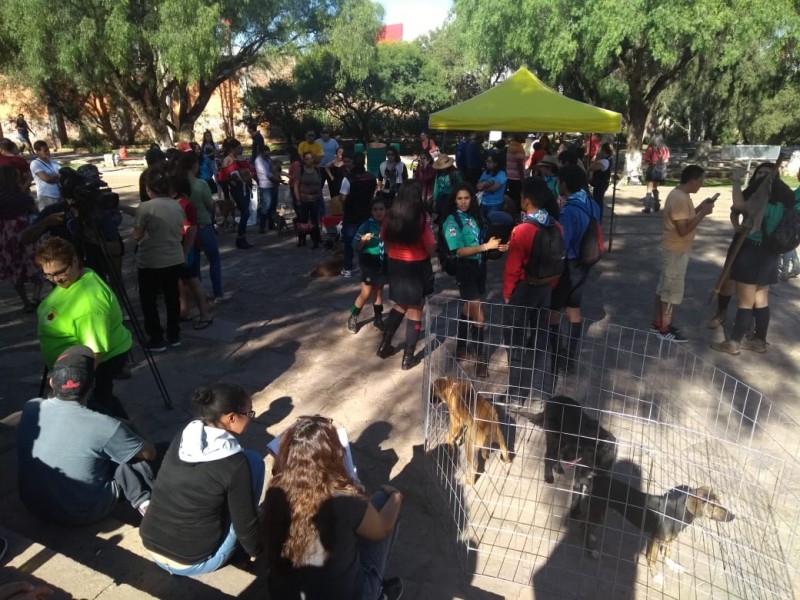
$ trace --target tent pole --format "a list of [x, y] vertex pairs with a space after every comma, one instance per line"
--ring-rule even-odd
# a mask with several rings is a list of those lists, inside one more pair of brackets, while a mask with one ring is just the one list
[[610, 226], [608, 244], [608, 253], [612, 250], [614, 226], [615, 207], [615, 203], [618, 177], [619, 159], [620, 146], [619, 142], [620, 134], [615, 134], [615, 158], [613, 178], [613, 184], [612, 197]]

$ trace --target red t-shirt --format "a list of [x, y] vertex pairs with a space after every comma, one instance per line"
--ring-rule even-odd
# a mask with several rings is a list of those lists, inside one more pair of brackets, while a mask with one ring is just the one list
[[[523, 222], [514, 228], [510, 237], [503, 279], [503, 299], [508, 301], [518, 282], [526, 280], [525, 270], [529, 260], [532, 247], [538, 227], [531, 223]], [[551, 288], [556, 288], [558, 278], [550, 283]], [[556, 225], [563, 234], [563, 227], [556, 221]]]
[[[427, 247], [434, 246], [436, 242], [430, 226], [429, 218], [423, 216], [421, 224], [421, 235], [417, 243], [412, 245], [391, 243], [387, 241], [386, 247], [389, 258], [408, 262], [421, 261], [429, 258]], [[384, 220], [381, 227], [381, 237], [385, 239], [386, 224], [387, 220]]]
[[[182, 228], [182, 238], [184, 237], [188, 229], [193, 226], [198, 227], [197, 212], [196, 206], [184, 196], [180, 196], [177, 200], [184, 212], [185, 216]], [[194, 241], [193, 248], [200, 248], [199, 240], [199, 236], [196, 236]]]
[[7, 165], [15, 167], [19, 172], [19, 179], [21, 184], [25, 179], [27, 174], [30, 173], [30, 164], [23, 157], [17, 156], [0, 155], [0, 166]]

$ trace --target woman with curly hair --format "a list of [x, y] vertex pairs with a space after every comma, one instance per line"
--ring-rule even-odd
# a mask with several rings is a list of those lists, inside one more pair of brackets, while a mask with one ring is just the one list
[[358, 482], [351, 477], [345, 466], [345, 450], [330, 419], [317, 415], [301, 417], [282, 435], [273, 473], [262, 508], [265, 556], [270, 570], [269, 581], [271, 596], [282, 599], [329, 600], [387, 600], [402, 597], [402, 581], [398, 578], [384, 580], [383, 575], [390, 552], [396, 539], [398, 519], [402, 502], [402, 493], [387, 485], [369, 499]]
[[476, 376], [484, 378], [488, 376], [488, 358], [484, 340], [484, 326], [485, 318], [481, 303], [481, 296], [486, 291], [487, 257], [486, 253], [490, 250], [508, 251], [508, 244], [503, 244], [500, 238], [492, 237], [484, 242], [483, 233], [484, 221], [473, 186], [467, 182], [457, 185], [453, 195], [446, 205], [446, 217], [442, 226], [442, 234], [449, 251], [457, 256], [456, 279], [460, 297], [463, 302], [457, 330], [456, 358], [466, 358], [469, 348], [474, 342], [474, 353], [476, 357]]
[[259, 556], [261, 549], [256, 508], [264, 483], [265, 468], [262, 456], [253, 450], [243, 449], [236, 437], [244, 433], [255, 414], [250, 396], [239, 384], [219, 383], [210, 388], [201, 388], [194, 392], [193, 402], [199, 413], [199, 418], [190, 422], [173, 440], [166, 453], [149, 504], [143, 512], [144, 516], [140, 529], [143, 544], [160, 567], [174, 575], [198, 575], [212, 572], [228, 563], [239, 543], [251, 557]]
[[412, 180], [401, 185], [382, 225], [381, 236], [384, 240], [388, 257], [388, 270], [391, 299], [396, 303], [385, 320], [385, 329], [377, 354], [383, 360], [394, 354], [392, 338], [406, 316], [406, 342], [401, 366], [402, 370], [409, 370], [416, 364], [415, 351], [420, 331], [425, 298], [433, 292], [433, 272], [430, 260], [436, 250], [436, 242], [423, 207], [420, 184]]

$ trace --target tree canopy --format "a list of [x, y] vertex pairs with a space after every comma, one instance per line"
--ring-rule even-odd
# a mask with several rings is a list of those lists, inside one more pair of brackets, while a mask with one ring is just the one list
[[309, 42], [326, 26], [339, 7], [339, 0], [256, 0], [245, 2], [234, 0], [132, 0], [113, 2], [102, 0], [76, 0], [52, 3], [41, 0], [4, 0], [0, 5], [0, 39], [19, 40], [21, 46], [10, 65], [0, 64], [1, 71], [39, 91], [53, 82], [66, 81], [83, 92], [110, 92], [129, 106], [153, 138], [164, 144], [169, 142], [170, 133], [187, 136], [217, 87], [240, 70], [254, 64], [263, 49]]
[[[495, 73], [525, 65], [554, 87], [561, 85], [566, 94], [620, 111], [626, 116], [629, 148], [641, 144], [653, 117], [671, 90], [675, 99], [716, 83], [707, 79], [693, 82], [687, 77], [702, 58], [711, 71], [728, 72], [760, 49], [785, 45], [797, 33], [797, 14], [793, 2], [782, 0], [775, 2], [732, 0], [676, 0], [672, 2], [613, 0], [498, 0], [488, 3], [477, 0], [455, 0], [455, 25], [462, 34], [465, 51]], [[724, 92], [719, 88], [713, 96], [723, 100]], [[535, 19], [521, 16], [536, 15]]]

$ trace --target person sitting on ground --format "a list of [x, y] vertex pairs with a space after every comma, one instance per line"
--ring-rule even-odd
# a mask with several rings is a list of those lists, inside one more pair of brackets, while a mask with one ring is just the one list
[[87, 346], [77, 345], [65, 349], [55, 360], [50, 371], [50, 383], [55, 397], [47, 399], [38, 398], [28, 401], [23, 408], [17, 433], [19, 491], [23, 505], [43, 520], [64, 524], [83, 525], [97, 522], [109, 515], [122, 495], [142, 514], [147, 510], [154, 479], [154, 466], [148, 462], [157, 458], [156, 446], [138, 436], [125, 422], [94, 411], [86, 407], [95, 379], [95, 351]]
[[[0, 281], [10, 281], [23, 303], [23, 310], [27, 313], [34, 313], [39, 303], [42, 287], [40, 272], [35, 262], [35, 246], [22, 243], [22, 235], [28, 226], [28, 219], [37, 211], [33, 199], [19, 188], [19, 176], [16, 168], [8, 164], [0, 166]], [[26, 284], [32, 284], [33, 298], [28, 297]]]
[[399, 491], [386, 484], [369, 499], [345, 467], [345, 451], [330, 419], [316, 415], [300, 417], [282, 436], [272, 478], [269, 484], [264, 503], [263, 539], [269, 574], [270, 593], [273, 597], [288, 600], [392, 600], [402, 597], [403, 584], [399, 578], [384, 579], [384, 571], [397, 536], [399, 518], [403, 497]]
[[695, 208], [690, 195], [698, 192], [704, 181], [704, 169], [696, 165], [689, 165], [683, 169], [679, 186], [672, 190], [667, 196], [662, 217], [663, 227], [662, 269], [656, 291], [654, 320], [651, 325], [651, 331], [665, 341], [686, 342], [687, 340], [673, 324], [673, 309], [683, 300], [685, 277], [693, 243], [698, 226], [703, 219], [713, 211], [714, 201], [710, 198], [706, 199]]
[[124, 326], [122, 312], [116, 296], [106, 284], [93, 270], [82, 266], [74, 246], [62, 238], [52, 237], [43, 242], [36, 253], [36, 262], [41, 268], [45, 278], [54, 284], [54, 288], [42, 301], [37, 310], [39, 342], [46, 366], [51, 370], [58, 356], [68, 348], [75, 345], [86, 345], [94, 350], [96, 362], [93, 396], [89, 399], [88, 408], [122, 419], [128, 419], [127, 414], [119, 399], [113, 394], [113, 380], [121, 374], [127, 362], [127, 356], [132, 344], [131, 332]]
[[245, 432], [255, 414], [250, 396], [239, 384], [219, 383], [211, 387], [197, 389], [192, 400], [201, 417], [192, 421], [174, 438], [165, 455], [151, 501], [140, 529], [143, 544], [160, 567], [174, 575], [198, 575], [212, 572], [227, 564], [239, 544], [252, 558], [258, 557], [261, 550], [256, 509], [261, 496], [265, 474], [264, 459], [255, 451], [243, 449], [237, 437]]

